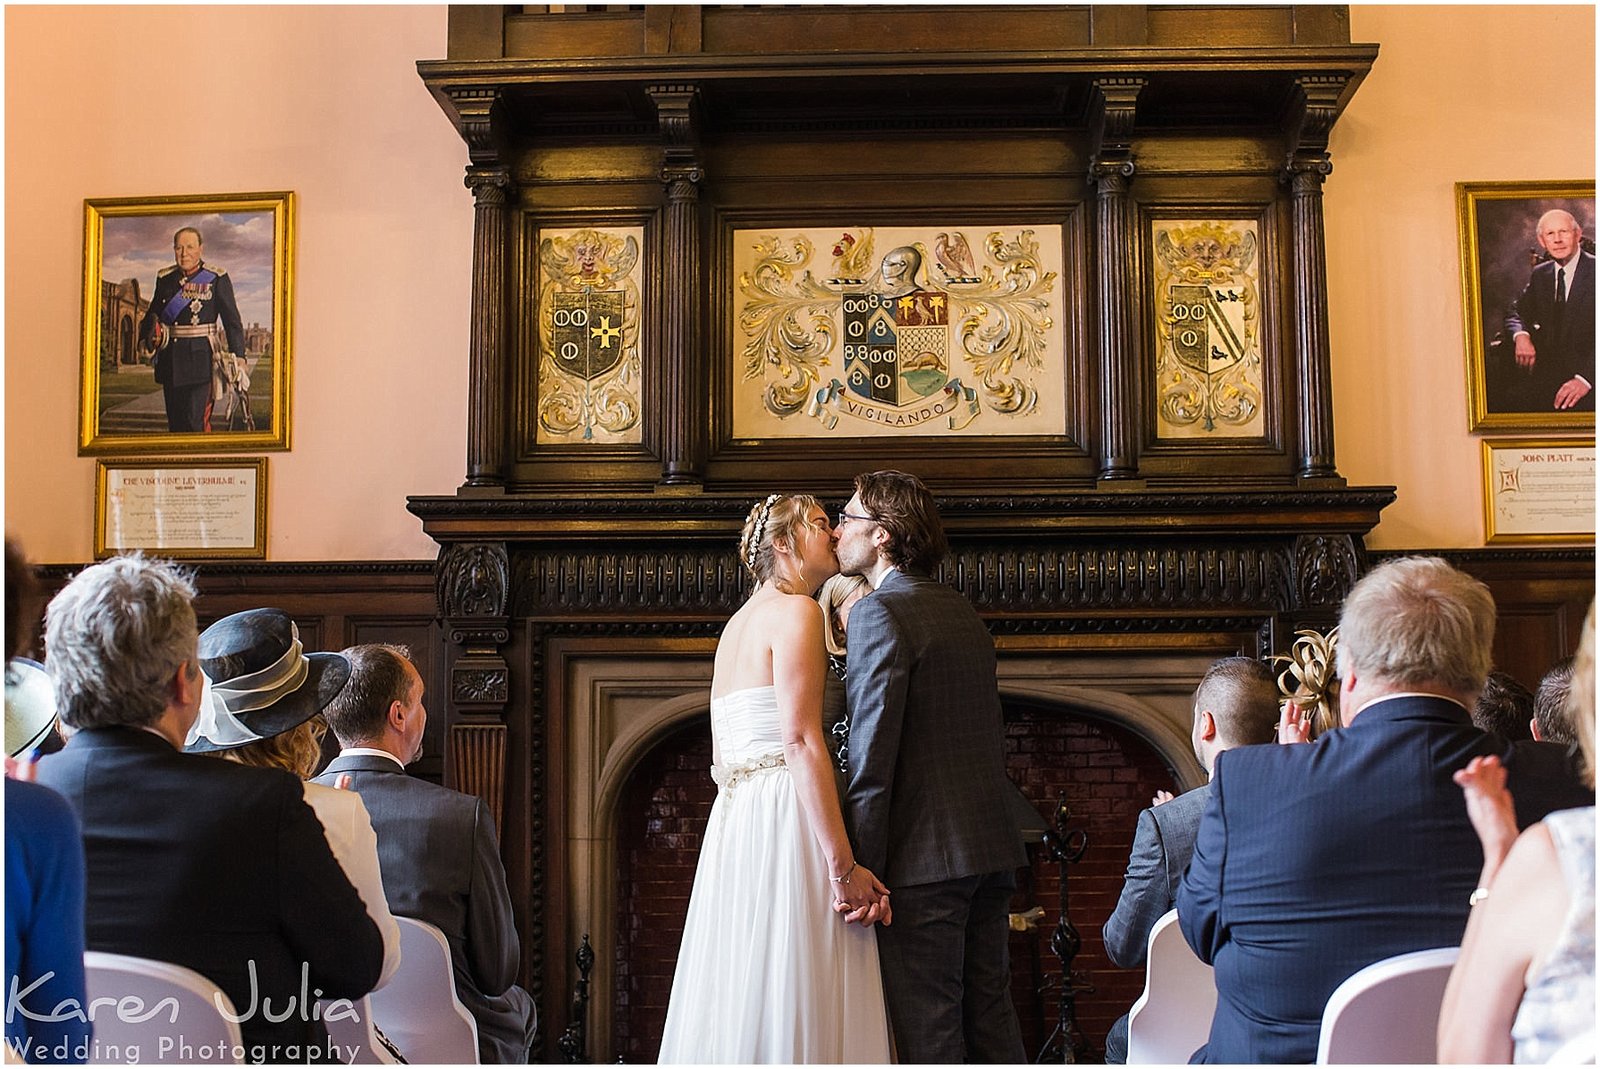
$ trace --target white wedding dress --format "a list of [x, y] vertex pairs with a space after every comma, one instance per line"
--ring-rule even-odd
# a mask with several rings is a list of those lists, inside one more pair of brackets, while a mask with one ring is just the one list
[[887, 1063], [890, 1059], [889, 1031], [882, 991], [875, 929], [845, 923], [832, 909], [829, 872], [785, 763], [775, 689], [767, 686], [733, 692], [710, 703], [718, 794], [710, 814], [690, 900], [659, 1057], [661, 1063]]

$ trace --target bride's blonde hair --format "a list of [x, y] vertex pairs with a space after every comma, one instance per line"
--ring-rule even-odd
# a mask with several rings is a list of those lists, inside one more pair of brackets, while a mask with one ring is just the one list
[[760, 584], [774, 578], [776, 573], [775, 541], [781, 539], [792, 547], [797, 529], [806, 522], [808, 513], [821, 505], [816, 498], [807, 494], [790, 495], [772, 494], [753, 506], [745, 521], [739, 545], [740, 560]]

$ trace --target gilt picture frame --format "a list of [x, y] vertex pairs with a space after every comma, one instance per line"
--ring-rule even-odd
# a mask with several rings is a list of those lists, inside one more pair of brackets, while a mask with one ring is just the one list
[[295, 197], [291, 191], [98, 199], [85, 200], [79, 455], [259, 452], [290, 448]]
[[[1595, 183], [1591, 181], [1457, 183], [1456, 189], [1470, 430], [1594, 430], [1594, 291]], [[1570, 238], [1541, 234], [1541, 219], [1560, 225], [1566, 215], [1575, 223], [1577, 251], [1566, 254], [1573, 270], [1559, 314], [1553, 310], [1556, 270], [1549, 242]], [[1585, 393], [1573, 402], [1572, 393]]]

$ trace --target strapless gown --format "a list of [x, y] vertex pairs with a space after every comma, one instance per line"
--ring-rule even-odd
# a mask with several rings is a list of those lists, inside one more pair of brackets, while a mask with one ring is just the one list
[[828, 866], [813, 834], [783, 756], [782, 734], [773, 686], [735, 691], [711, 703], [712, 731], [719, 763], [711, 769], [719, 790], [709, 816], [688, 909], [659, 1057], [661, 1063], [887, 1063], [890, 1059], [889, 1027], [883, 999], [875, 929], [845, 924], [833, 911]]

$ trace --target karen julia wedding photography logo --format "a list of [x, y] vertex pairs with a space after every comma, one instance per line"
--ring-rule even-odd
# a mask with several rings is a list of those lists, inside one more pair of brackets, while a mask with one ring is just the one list
[[[70, 996], [49, 1009], [26, 1003], [57, 975], [49, 970], [24, 987], [14, 974], [7, 991], [5, 1019], [8, 1029], [19, 1018], [44, 1025], [71, 1022], [90, 1025], [93, 1037], [72, 1036], [47, 1042], [31, 1035], [7, 1041], [12, 1053], [26, 1062], [76, 1062], [137, 1064], [141, 1062], [352, 1062], [359, 1053], [359, 1047], [343, 1047], [331, 1041], [319, 1044], [248, 1045], [219, 1039], [216, 1028], [207, 1028], [205, 1040], [186, 1036], [179, 1019], [183, 1004], [172, 994], [151, 1002], [137, 994], [88, 998], [86, 1006]], [[302, 962], [299, 990], [283, 997], [280, 1005], [260, 991], [255, 960], [247, 961], [250, 996], [244, 1007], [236, 1008], [220, 990], [213, 997], [216, 1012], [225, 1020], [237, 1025], [260, 1019], [277, 1025], [292, 1019], [304, 1022], [360, 1021], [360, 1014], [352, 1000], [341, 998], [320, 1002], [322, 991], [309, 985], [309, 966]], [[130, 1026], [154, 1024], [171, 1030], [123, 1041], [102, 1040], [99, 1034], [107, 1021]]]

